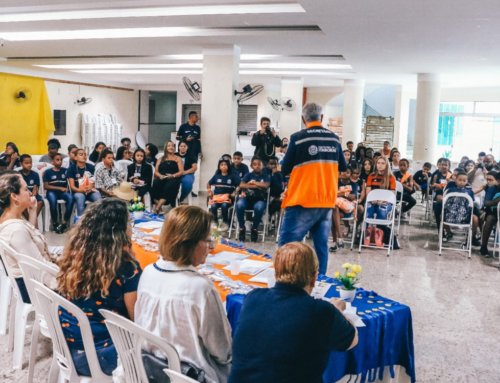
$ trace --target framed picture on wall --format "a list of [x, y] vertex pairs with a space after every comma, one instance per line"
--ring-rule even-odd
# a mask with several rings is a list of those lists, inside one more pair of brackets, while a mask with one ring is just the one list
[[54, 121], [55, 129], [54, 134], [55, 136], [66, 135], [66, 110], [54, 110]]

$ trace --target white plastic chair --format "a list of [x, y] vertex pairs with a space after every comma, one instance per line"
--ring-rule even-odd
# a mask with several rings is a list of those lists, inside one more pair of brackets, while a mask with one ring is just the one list
[[347, 222], [348, 224], [352, 222], [352, 228], [350, 240], [350, 250], [354, 249], [353, 248], [356, 235], [357, 226], [358, 222], [357, 223], [358, 207], [358, 201], [359, 195], [355, 196], [357, 197], [355, 201], [354, 202], [354, 208], [351, 214], [347, 217], [343, 217], [341, 218], [341, 222]]
[[[53, 356], [59, 369], [59, 382], [91, 383], [112, 382], [112, 377], [105, 374], [102, 370], [99, 363], [93, 339], [93, 336], [88, 318], [80, 308], [56, 293], [38, 281], [32, 280], [32, 284], [37, 298], [40, 304], [42, 314], [46, 320], [47, 325], [53, 345]], [[71, 313], [78, 321], [84, 347], [86, 357], [91, 375], [91, 377], [84, 377], [77, 374], [67, 342], [63, 333], [59, 317], [60, 306]]]
[[13, 369], [16, 370], [22, 369], [23, 354], [25, 339], [28, 315], [35, 310], [32, 304], [23, 302], [19, 287], [6, 260], [8, 256], [15, 258], [17, 258], [17, 252], [4, 242], [0, 240], [0, 258], [3, 263], [6, 272], [9, 279], [13, 294], [10, 308], [9, 331], [8, 350], [13, 352]]
[[[387, 248], [387, 256], [390, 256], [394, 239], [395, 212], [396, 206], [396, 195], [394, 191], [382, 189], [376, 189], [369, 192], [366, 198], [364, 217], [361, 229], [361, 233], [358, 252], [361, 252], [361, 247], [366, 247], [380, 249], [381, 247], [370, 245], [363, 245], [364, 238], [367, 225], [381, 225], [390, 227], [390, 235], [389, 244], [382, 247], [383, 248]], [[392, 209], [387, 219], [368, 218], [367, 215], [368, 208], [374, 201], [382, 201], [385, 203], [392, 205]]]
[[[59, 268], [54, 264], [43, 262], [38, 260], [21, 254], [17, 254], [19, 265], [22, 271], [24, 280], [32, 303], [35, 309], [36, 315], [32, 331], [30, 358], [29, 357], [28, 383], [33, 382], [34, 367], [36, 363], [38, 340], [40, 333], [50, 339], [50, 335], [45, 318], [44, 319], [40, 305], [37, 299], [32, 281], [35, 280], [49, 287], [55, 286], [56, 279]], [[53, 382], [57, 376], [55, 375], [57, 365], [54, 357], [49, 374], [49, 381]]]
[[[451, 250], [462, 251], [468, 252], [468, 258], [471, 259], [472, 239], [472, 232], [473, 210], [473, 200], [468, 194], [462, 193], [458, 193], [454, 192], [452, 193], [445, 193], [442, 203], [441, 217], [441, 221], [439, 231], [439, 256], [441, 256], [443, 249]], [[451, 198], [458, 199], [465, 199], [467, 203], [470, 210], [470, 218], [469, 222], [465, 223], [461, 223], [449, 222], [445, 221], [446, 217], [445, 214], [446, 206]], [[443, 244], [443, 235], [444, 225], [455, 228], [459, 229], [463, 229], [466, 231], [467, 235], [465, 246], [462, 246], [462, 248], [444, 247]]]
[[9, 311], [12, 293], [12, 287], [2, 260], [0, 256], [0, 335], [7, 335]]
[[170, 383], [196, 383], [198, 382], [180, 373], [170, 369], [164, 369], [163, 371], [167, 374], [170, 379]]
[[[270, 187], [268, 187], [267, 190], [266, 205], [264, 214], [262, 220], [263, 230], [259, 231], [258, 235], [262, 235], [262, 241], [264, 243], [267, 232], [267, 228], [269, 220], [269, 211], [270, 191]], [[231, 217], [229, 228], [228, 238], [231, 238], [231, 234], [233, 227], [234, 223], [236, 223], [235, 234], [235, 238], [237, 238], [239, 231], [239, 223], [236, 217], [236, 204], [240, 198], [238, 193], [233, 204], [233, 211]], [[254, 213], [254, 209], [245, 209], [245, 218], [247, 213]]]
[[181, 371], [179, 355], [173, 346], [163, 339], [143, 328], [126, 318], [108, 310], [103, 309], [99, 311], [105, 319], [105, 323], [119, 356], [119, 359], [124, 371], [124, 378], [127, 383], [148, 383], [148, 378], [143, 364], [142, 353], [145, 345], [151, 346], [152, 345], [165, 355], [168, 361], [169, 368], [174, 371], [180, 373]]

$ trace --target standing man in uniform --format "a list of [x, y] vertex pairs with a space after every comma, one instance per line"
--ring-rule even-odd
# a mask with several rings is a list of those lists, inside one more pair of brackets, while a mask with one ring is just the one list
[[303, 107], [302, 118], [306, 128], [293, 134], [290, 138], [288, 150], [283, 160], [282, 169], [283, 176], [290, 175], [288, 186], [282, 206], [285, 210], [279, 238], [279, 247], [289, 242], [302, 241], [309, 230], [312, 237], [319, 264], [319, 274], [326, 274], [328, 259], [328, 237], [330, 232], [332, 209], [335, 205], [337, 193], [339, 171], [345, 171], [347, 167], [339, 138], [336, 134], [322, 126], [323, 115], [321, 106], [315, 103], [308, 103]]
[[198, 159], [202, 152], [201, 149], [201, 131], [200, 126], [197, 125], [198, 119], [198, 115], [196, 111], [190, 111], [188, 117], [188, 121], [180, 126], [178, 130], [176, 138], [178, 142], [186, 142], [188, 145], [188, 155]]

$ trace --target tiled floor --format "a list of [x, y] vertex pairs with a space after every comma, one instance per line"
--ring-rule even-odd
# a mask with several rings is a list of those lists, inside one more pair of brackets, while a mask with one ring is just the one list
[[[460, 253], [447, 251], [440, 258], [437, 254], [437, 230], [417, 220], [422, 214], [422, 207], [417, 205], [412, 225], [402, 224], [400, 239], [401, 248], [388, 258], [383, 251], [365, 250], [361, 253], [344, 249], [330, 256], [328, 271], [330, 275], [345, 261], [360, 263], [363, 267], [362, 286], [408, 305], [412, 308], [417, 374], [417, 381], [422, 382], [500, 382], [500, 288], [500, 273], [497, 267], [498, 261], [480, 257], [476, 250], [470, 260]], [[2, 351], [0, 355], [0, 382], [21, 382], [26, 380], [27, 369], [15, 372], [11, 371], [11, 354]], [[35, 371], [35, 382], [45, 382], [50, 362], [50, 343], [45, 341], [38, 352], [40, 356]], [[271, 254], [275, 248], [274, 242], [247, 245]], [[48, 237], [51, 244], [60, 245], [64, 240], [59, 236], [49, 233]], [[4, 351], [6, 347], [6, 337], [0, 337], [0, 350]], [[27, 367], [27, 347], [25, 357], [25, 367]]]

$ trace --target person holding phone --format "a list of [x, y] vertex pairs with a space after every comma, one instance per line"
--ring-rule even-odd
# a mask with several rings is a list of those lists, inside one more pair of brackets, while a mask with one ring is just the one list
[[275, 148], [282, 146], [282, 141], [273, 128], [270, 127], [270, 119], [267, 117], [262, 117], [260, 121], [260, 128], [252, 137], [251, 145], [256, 147], [254, 152], [254, 156], [261, 158], [265, 166], [266, 166], [270, 158], [275, 156]]

